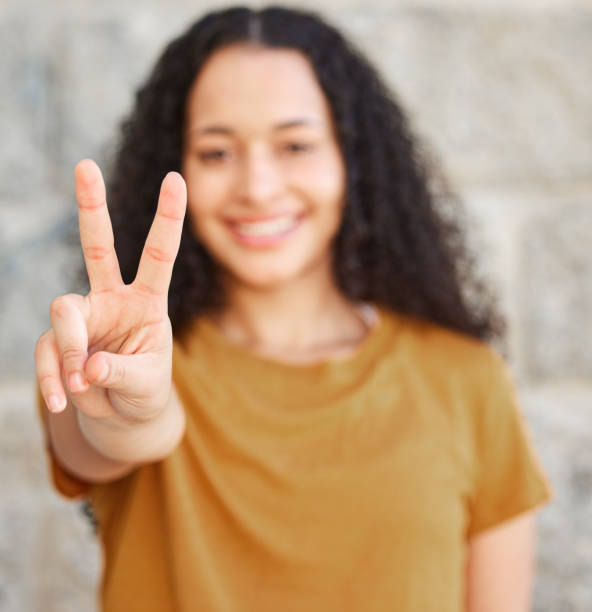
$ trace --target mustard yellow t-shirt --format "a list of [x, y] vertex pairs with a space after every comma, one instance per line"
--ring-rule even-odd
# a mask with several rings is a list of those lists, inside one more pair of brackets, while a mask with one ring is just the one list
[[500, 358], [485, 344], [433, 325], [422, 324], [380, 309], [380, 320], [353, 356], [309, 365], [288, 365], [259, 356], [231, 343], [207, 321], [198, 319], [183, 343], [174, 343], [174, 381], [187, 413], [186, 435], [174, 452], [162, 462], [144, 466], [117, 482], [91, 486], [71, 477], [52, 459], [54, 482], [67, 495], [87, 494], [97, 518], [104, 555], [101, 601], [106, 612], [304, 612], [458, 612], [463, 611], [466, 539], [549, 499], [551, 490], [534, 454], [505, 368]]

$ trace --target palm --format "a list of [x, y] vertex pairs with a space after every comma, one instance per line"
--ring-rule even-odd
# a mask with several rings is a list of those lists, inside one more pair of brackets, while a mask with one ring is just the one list
[[172, 333], [167, 311], [167, 296], [173, 264], [179, 245], [186, 202], [185, 186], [179, 175], [169, 174], [163, 182], [156, 215], [145, 244], [135, 280], [129, 285], [123, 284], [113, 244], [113, 234], [105, 200], [105, 187], [98, 167], [93, 162], [83, 161], [76, 167], [75, 178], [79, 212], [80, 237], [91, 289], [87, 296], [64, 296], [54, 301], [51, 309], [52, 323], [59, 351], [63, 358], [63, 376], [68, 381], [69, 371], [83, 370], [83, 386], [70, 385], [71, 399], [75, 406], [90, 416], [101, 417], [115, 413], [136, 418], [148, 417], [166, 403], [171, 387]]
[[95, 385], [82, 395], [73, 397], [75, 405], [91, 416], [107, 416], [114, 410], [125, 415], [140, 404], [144, 405], [144, 411], [150, 412], [151, 404], [160, 405], [164, 400], [163, 394], [170, 385], [170, 368], [172, 339], [170, 322], [166, 310], [166, 302], [159, 296], [147, 295], [130, 285], [122, 285], [114, 289], [101, 292], [91, 292], [85, 297], [80, 299], [80, 307], [86, 323], [88, 361], [86, 371], [91, 379], [100, 374], [103, 364], [94, 364], [93, 356], [106, 354], [128, 357], [135, 369], [147, 375], [144, 386], [132, 385], [127, 389], [106, 389]]
[[170, 328], [167, 317], [166, 304], [158, 297], [144, 295], [132, 286], [123, 285], [114, 290], [101, 293], [89, 293], [86, 299], [89, 316], [87, 321], [89, 354], [101, 351], [125, 355], [148, 352], [161, 349], [162, 341], [170, 337]]

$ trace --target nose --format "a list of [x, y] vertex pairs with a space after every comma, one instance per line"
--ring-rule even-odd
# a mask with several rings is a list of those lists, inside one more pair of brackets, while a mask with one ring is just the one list
[[239, 199], [247, 205], [264, 208], [275, 200], [282, 190], [284, 183], [281, 168], [272, 153], [263, 148], [253, 148], [244, 154], [238, 175], [237, 190]]

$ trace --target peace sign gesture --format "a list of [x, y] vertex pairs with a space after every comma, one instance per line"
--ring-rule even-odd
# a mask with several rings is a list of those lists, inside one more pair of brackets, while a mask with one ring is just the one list
[[186, 205], [186, 187], [181, 175], [172, 171], [162, 182], [157, 211], [146, 241], [135, 280], [129, 285], [123, 284], [115, 251], [112, 227], [107, 208], [105, 186], [99, 167], [92, 160], [82, 160], [74, 169], [81, 243], [91, 291], [85, 296], [70, 294], [57, 297], [50, 306], [51, 327], [38, 341], [35, 354], [38, 379], [41, 393], [50, 411], [62, 412], [69, 402], [93, 420], [111, 417], [129, 422], [139, 422], [152, 419], [164, 408], [171, 393], [172, 333], [167, 310], [167, 295], [174, 261], [178, 251]]

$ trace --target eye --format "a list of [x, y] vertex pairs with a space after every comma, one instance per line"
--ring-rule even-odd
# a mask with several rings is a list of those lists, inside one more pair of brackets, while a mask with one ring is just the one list
[[303, 153], [307, 152], [312, 151], [313, 147], [311, 144], [302, 142], [288, 142], [282, 146], [282, 151], [290, 155]]
[[211, 149], [207, 150], [199, 151], [198, 156], [199, 160], [204, 163], [220, 163], [230, 158], [232, 154], [228, 151], [223, 149]]

